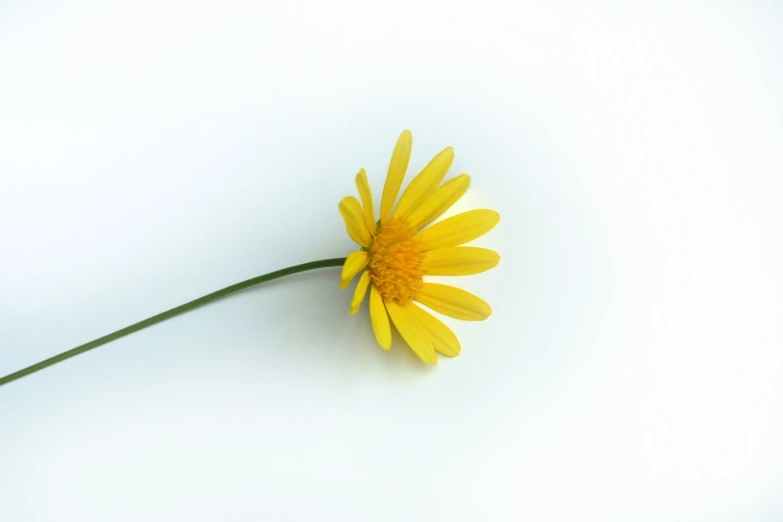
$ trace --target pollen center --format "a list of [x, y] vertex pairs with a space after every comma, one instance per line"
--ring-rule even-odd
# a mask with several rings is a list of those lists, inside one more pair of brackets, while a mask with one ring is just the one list
[[370, 276], [373, 284], [379, 291], [384, 300], [391, 300], [401, 303], [407, 302], [415, 297], [422, 283], [421, 254], [419, 240], [414, 237], [416, 230], [406, 221], [394, 218], [381, 225], [369, 249], [369, 262]]

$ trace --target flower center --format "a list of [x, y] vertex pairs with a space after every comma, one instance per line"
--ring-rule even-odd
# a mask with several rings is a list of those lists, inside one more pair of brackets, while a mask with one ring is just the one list
[[415, 297], [422, 283], [421, 254], [419, 240], [414, 237], [416, 231], [407, 221], [393, 218], [380, 226], [369, 250], [369, 262], [370, 276], [373, 284], [379, 291], [384, 300], [391, 300], [401, 303], [407, 302]]

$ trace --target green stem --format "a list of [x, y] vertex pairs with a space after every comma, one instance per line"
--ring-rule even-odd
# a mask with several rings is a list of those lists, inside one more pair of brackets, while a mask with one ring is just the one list
[[116, 331], [107, 335], [81, 345], [6, 376], [0, 379], [0, 386], [4, 385], [50, 366], [108, 343], [206, 304], [247, 288], [282, 277], [302, 272], [321, 268], [342, 266], [346, 258], [332, 258], [293, 266], [272, 272], [238, 283], [196, 299]]

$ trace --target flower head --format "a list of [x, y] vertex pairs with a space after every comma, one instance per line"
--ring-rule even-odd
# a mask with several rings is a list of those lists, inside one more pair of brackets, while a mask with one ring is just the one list
[[430, 275], [472, 275], [491, 269], [499, 263], [499, 255], [492, 250], [462, 245], [485, 234], [499, 222], [499, 213], [485, 209], [473, 210], [449, 218], [425, 228], [453, 205], [466, 192], [470, 179], [466, 173], [441, 184], [454, 159], [454, 150], [448, 147], [435, 156], [410, 183], [395, 206], [409, 162], [412, 145], [412, 134], [406, 130], [399, 137], [391, 159], [380, 205], [380, 219], [376, 221], [372, 195], [364, 168], [355, 177], [361, 202], [350, 195], [338, 204], [349, 235], [362, 248], [347, 257], [341, 273], [341, 287], [346, 288], [356, 276], [360, 275], [351, 304], [351, 313], [357, 312], [369, 289], [369, 308], [373, 330], [378, 343], [385, 349], [391, 348], [391, 329], [389, 317], [410, 348], [424, 361], [431, 364], [436, 362], [436, 352], [451, 356], [459, 355], [461, 349], [459, 341], [452, 331], [437, 318], [420, 307], [419, 303], [445, 315], [464, 320], [485, 320], [491, 313], [491, 307], [477, 296], [452, 286], [425, 282], [424, 277]]

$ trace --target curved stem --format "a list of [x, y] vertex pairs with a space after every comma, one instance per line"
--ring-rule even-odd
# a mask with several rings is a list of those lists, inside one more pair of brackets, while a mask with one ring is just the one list
[[322, 268], [342, 266], [346, 258], [332, 258], [293, 266], [272, 272], [241, 282], [211, 293], [161, 313], [69, 350], [6, 376], [0, 379], [0, 386], [4, 385], [45, 368], [103, 345], [206, 304], [247, 288], [276, 279], [301, 272]]

